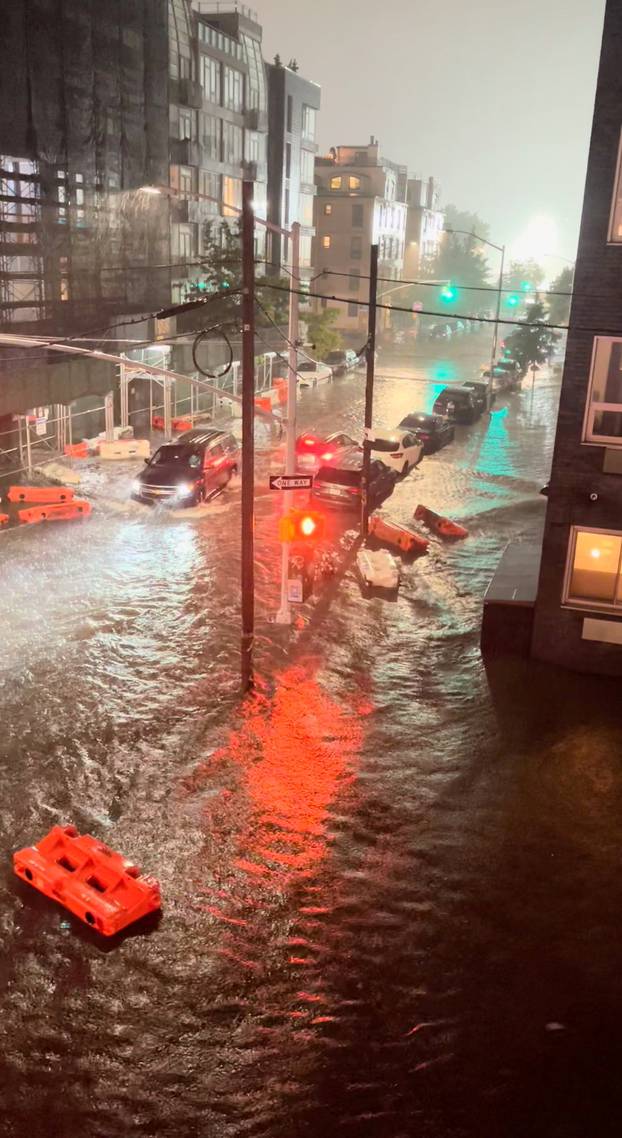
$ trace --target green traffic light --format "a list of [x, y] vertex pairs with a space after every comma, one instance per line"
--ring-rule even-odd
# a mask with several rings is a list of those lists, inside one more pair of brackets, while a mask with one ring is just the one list
[[445, 286], [440, 293], [440, 297], [443, 301], [447, 302], [455, 300], [457, 296], [457, 290], [451, 286]]
[[515, 294], [510, 294], [506, 300], [506, 304], [511, 307], [516, 307], [519, 302], [519, 297]]
[[532, 287], [532, 285], [527, 281], [522, 281], [521, 284], [521, 290], [525, 292], [530, 291]]

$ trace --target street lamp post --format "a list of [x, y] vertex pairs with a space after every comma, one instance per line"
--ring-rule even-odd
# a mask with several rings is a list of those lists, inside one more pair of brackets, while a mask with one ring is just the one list
[[474, 233], [446, 226], [444, 231], [452, 235], [458, 234], [473, 238], [481, 243], [497, 250], [501, 255], [500, 270], [497, 293], [496, 311], [491, 350], [491, 357], [487, 396], [488, 410], [492, 402], [493, 373], [495, 360], [497, 351], [501, 304], [506, 247], [505, 245], [498, 245]]

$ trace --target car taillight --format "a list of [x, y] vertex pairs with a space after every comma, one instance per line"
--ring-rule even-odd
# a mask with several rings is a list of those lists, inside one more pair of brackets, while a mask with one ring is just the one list
[[321, 459], [324, 460], [328, 461], [334, 457], [334, 454], [331, 452], [327, 452], [322, 455], [321, 454]]

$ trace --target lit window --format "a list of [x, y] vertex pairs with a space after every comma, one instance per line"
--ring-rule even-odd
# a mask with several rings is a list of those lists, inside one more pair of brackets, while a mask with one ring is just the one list
[[324, 249], [330, 249], [332, 242], [332, 237], [329, 235], [324, 235], [322, 238], [322, 245]]
[[610, 243], [622, 243], [622, 131], [621, 133], [616, 170], [614, 192], [612, 201], [608, 239]]
[[591, 607], [622, 608], [622, 534], [610, 533], [604, 531], [573, 528], [571, 535], [564, 599], [567, 603]]
[[331, 203], [324, 205], [324, 215], [328, 216], [332, 215], [333, 209], [333, 207]]
[[242, 183], [241, 179], [224, 176], [222, 180], [223, 216], [228, 217], [237, 217], [241, 211], [242, 199]]
[[588, 397], [583, 432], [583, 441], [605, 445], [622, 445], [622, 338], [613, 338], [597, 336], [594, 341]]
[[333, 190], [337, 190], [341, 189], [342, 185], [342, 176], [336, 176], [331, 178], [330, 183], [330, 188]]
[[350, 176], [348, 180], [349, 190], [356, 190], [360, 189], [361, 183], [360, 178], [356, 176]]
[[301, 224], [306, 227], [313, 227], [313, 221], [314, 197], [310, 195], [301, 194], [299, 198], [299, 220]]

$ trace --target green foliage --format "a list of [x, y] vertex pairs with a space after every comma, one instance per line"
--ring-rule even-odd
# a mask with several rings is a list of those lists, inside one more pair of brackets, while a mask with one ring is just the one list
[[[567, 324], [569, 320], [571, 296], [563, 296], [549, 295], [548, 299], [550, 319], [553, 324]], [[552, 282], [550, 288], [550, 293], [562, 292], [571, 293], [573, 288], [574, 274], [574, 267], [569, 266], [564, 268]]]
[[524, 261], [512, 261], [503, 276], [503, 286], [505, 290], [521, 292], [527, 295], [537, 290], [544, 280], [545, 272], [542, 266], [532, 259]]
[[430, 266], [429, 275], [432, 279], [449, 281], [451, 285], [436, 289], [424, 286], [423, 295], [412, 298], [422, 302], [425, 309], [438, 311], [441, 317], [450, 312], [460, 315], [472, 315], [491, 307], [490, 293], [482, 291], [490, 286], [488, 262], [480, 244], [472, 237], [459, 234], [447, 234], [444, 238], [437, 257]]
[[[207, 222], [203, 230], [203, 254], [201, 258], [200, 275], [186, 287], [185, 300], [202, 299], [225, 290], [231, 290], [231, 296], [220, 296], [207, 306], [210, 322], [237, 324], [240, 319], [241, 297], [238, 291], [242, 285], [241, 260], [241, 242], [239, 225], [236, 221], [232, 225]], [[270, 317], [281, 326], [287, 325], [289, 300], [289, 280], [282, 278], [263, 275], [256, 275], [256, 294], [258, 302], [256, 315], [257, 325], [270, 326]], [[269, 287], [274, 284], [284, 291]]]
[[305, 317], [305, 322], [307, 326], [307, 334], [309, 342], [314, 345], [315, 353], [319, 359], [324, 359], [329, 352], [340, 348], [342, 344], [342, 334], [333, 326], [338, 316], [338, 310], [334, 308], [324, 308], [312, 313]]
[[518, 361], [522, 368], [526, 370], [532, 363], [541, 364], [549, 358], [559, 338], [559, 334], [552, 330], [545, 327], [529, 327], [533, 324], [542, 324], [549, 321], [549, 312], [540, 300], [529, 307], [528, 323], [518, 327], [505, 339], [506, 349], [509, 355]]
[[444, 208], [445, 225], [449, 228], [451, 228], [477, 234], [480, 238], [489, 239], [489, 226], [475, 213], [459, 210], [454, 204], [449, 204]]

